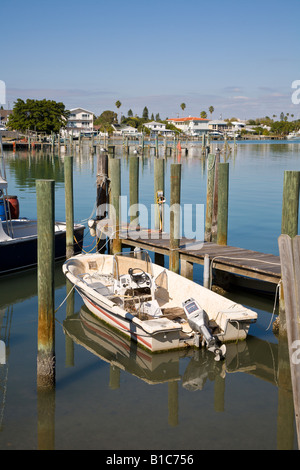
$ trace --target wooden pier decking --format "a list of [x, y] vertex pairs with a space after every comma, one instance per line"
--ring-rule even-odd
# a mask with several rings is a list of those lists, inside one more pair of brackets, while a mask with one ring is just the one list
[[[178, 250], [180, 261], [186, 263], [203, 265], [205, 256], [208, 255], [214, 269], [255, 280], [268, 282], [276, 286], [279, 282], [281, 278], [281, 270], [280, 257], [272, 254], [267, 254], [237, 247], [225, 246], [209, 242], [204, 242], [182, 238], [180, 242]], [[154, 253], [162, 255], [170, 256], [170, 242], [168, 234], [164, 233], [160, 233], [156, 230], [142, 229], [138, 232], [130, 232], [123, 228], [120, 233], [120, 238], [123, 245], [143, 248]], [[139, 232], [139, 237], [136, 236]]]

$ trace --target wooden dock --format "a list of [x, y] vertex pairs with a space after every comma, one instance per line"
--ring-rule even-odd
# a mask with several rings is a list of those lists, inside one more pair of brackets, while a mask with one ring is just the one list
[[[187, 277], [191, 277], [194, 264], [204, 265], [205, 254], [209, 256], [211, 268], [220, 271], [232, 274], [234, 276], [241, 276], [245, 278], [271, 283], [275, 288], [281, 278], [281, 270], [280, 257], [272, 254], [267, 254], [237, 247], [225, 246], [210, 242], [204, 242], [182, 238], [177, 249], [181, 263], [181, 273]], [[170, 256], [171, 251], [170, 246], [170, 240], [168, 234], [161, 233], [157, 230], [141, 229], [139, 233], [135, 231], [131, 233], [124, 228], [120, 231], [120, 237], [122, 245], [144, 248], [145, 250], [153, 252], [157, 255], [165, 255]]]

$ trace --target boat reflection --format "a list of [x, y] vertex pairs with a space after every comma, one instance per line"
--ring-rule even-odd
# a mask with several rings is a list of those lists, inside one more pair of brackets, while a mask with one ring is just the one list
[[[172, 351], [154, 354], [141, 348], [135, 343], [122, 336], [119, 332], [92, 316], [84, 305], [78, 313], [65, 319], [63, 325], [65, 333], [76, 343], [80, 345], [104, 361], [116, 367], [133, 375], [150, 384], [156, 384], [174, 381], [181, 381], [184, 388], [190, 391], [202, 390], [207, 380], [213, 381], [217, 378], [224, 379], [226, 375], [235, 372], [246, 372], [255, 373], [257, 366], [251, 359], [248, 345], [249, 341], [228, 344], [226, 357], [224, 361], [216, 362], [212, 354], [204, 348], [198, 349], [189, 348], [184, 350]], [[189, 360], [184, 373], [180, 374], [180, 361], [184, 359]]]

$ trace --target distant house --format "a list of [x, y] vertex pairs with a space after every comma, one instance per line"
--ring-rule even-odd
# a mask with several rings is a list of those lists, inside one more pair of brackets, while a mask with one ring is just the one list
[[188, 116], [190, 117], [178, 118], [171, 118], [167, 121], [175, 126], [183, 132], [188, 135], [194, 136], [198, 136], [209, 132], [208, 124], [210, 119], [194, 117]]
[[0, 109], [0, 129], [5, 129], [9, 118], [10, 114], [12, 114], [12, 110], [8, 110]]
[[68, 135], [72, 135], [75, 137], [80, 135], [89, 134], [93, 132], [93, 120], [94, 116], [92, 112], [81, 108], [75, 108], [70, 110], [70, 113], [65, 131]]
[[112, 124], [112, 126], [114, 130], [113, 134], [116, 135], [136, 135], [136, 136], [140, 134], [137, 129], [131, 126], [119, 124]]
[[174, 131], [167, 129], [166, 128], [166, 124], [164, 123], [153, 121], [147, 123], [146, 124], [145, 122], [144, 127], [147, 127], [150, 131], [151, 133], [155, 133], [163, 135], [173, 135], [174, 133]]
[[222, 134], [228, 132], [226, 131], [231, 130], [232, 126], [227, 121], [221, 120], [211, 120], [208, 125], [210, 131], [222, 133]]

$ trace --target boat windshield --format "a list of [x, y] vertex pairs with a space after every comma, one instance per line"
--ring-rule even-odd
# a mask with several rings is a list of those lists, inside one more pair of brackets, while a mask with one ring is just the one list
[[114, 255], [114, 261], [113, 266], [114, 272], [114, 276], [117, 280], [123, 275], [128, 273], [129, 268], [134, 268], [142, 270], [147, 273], [151, 276], [153, 276], [152, 263], [149, 255], [147, 251], [143, 250], [134, 251], [118, 253]]

